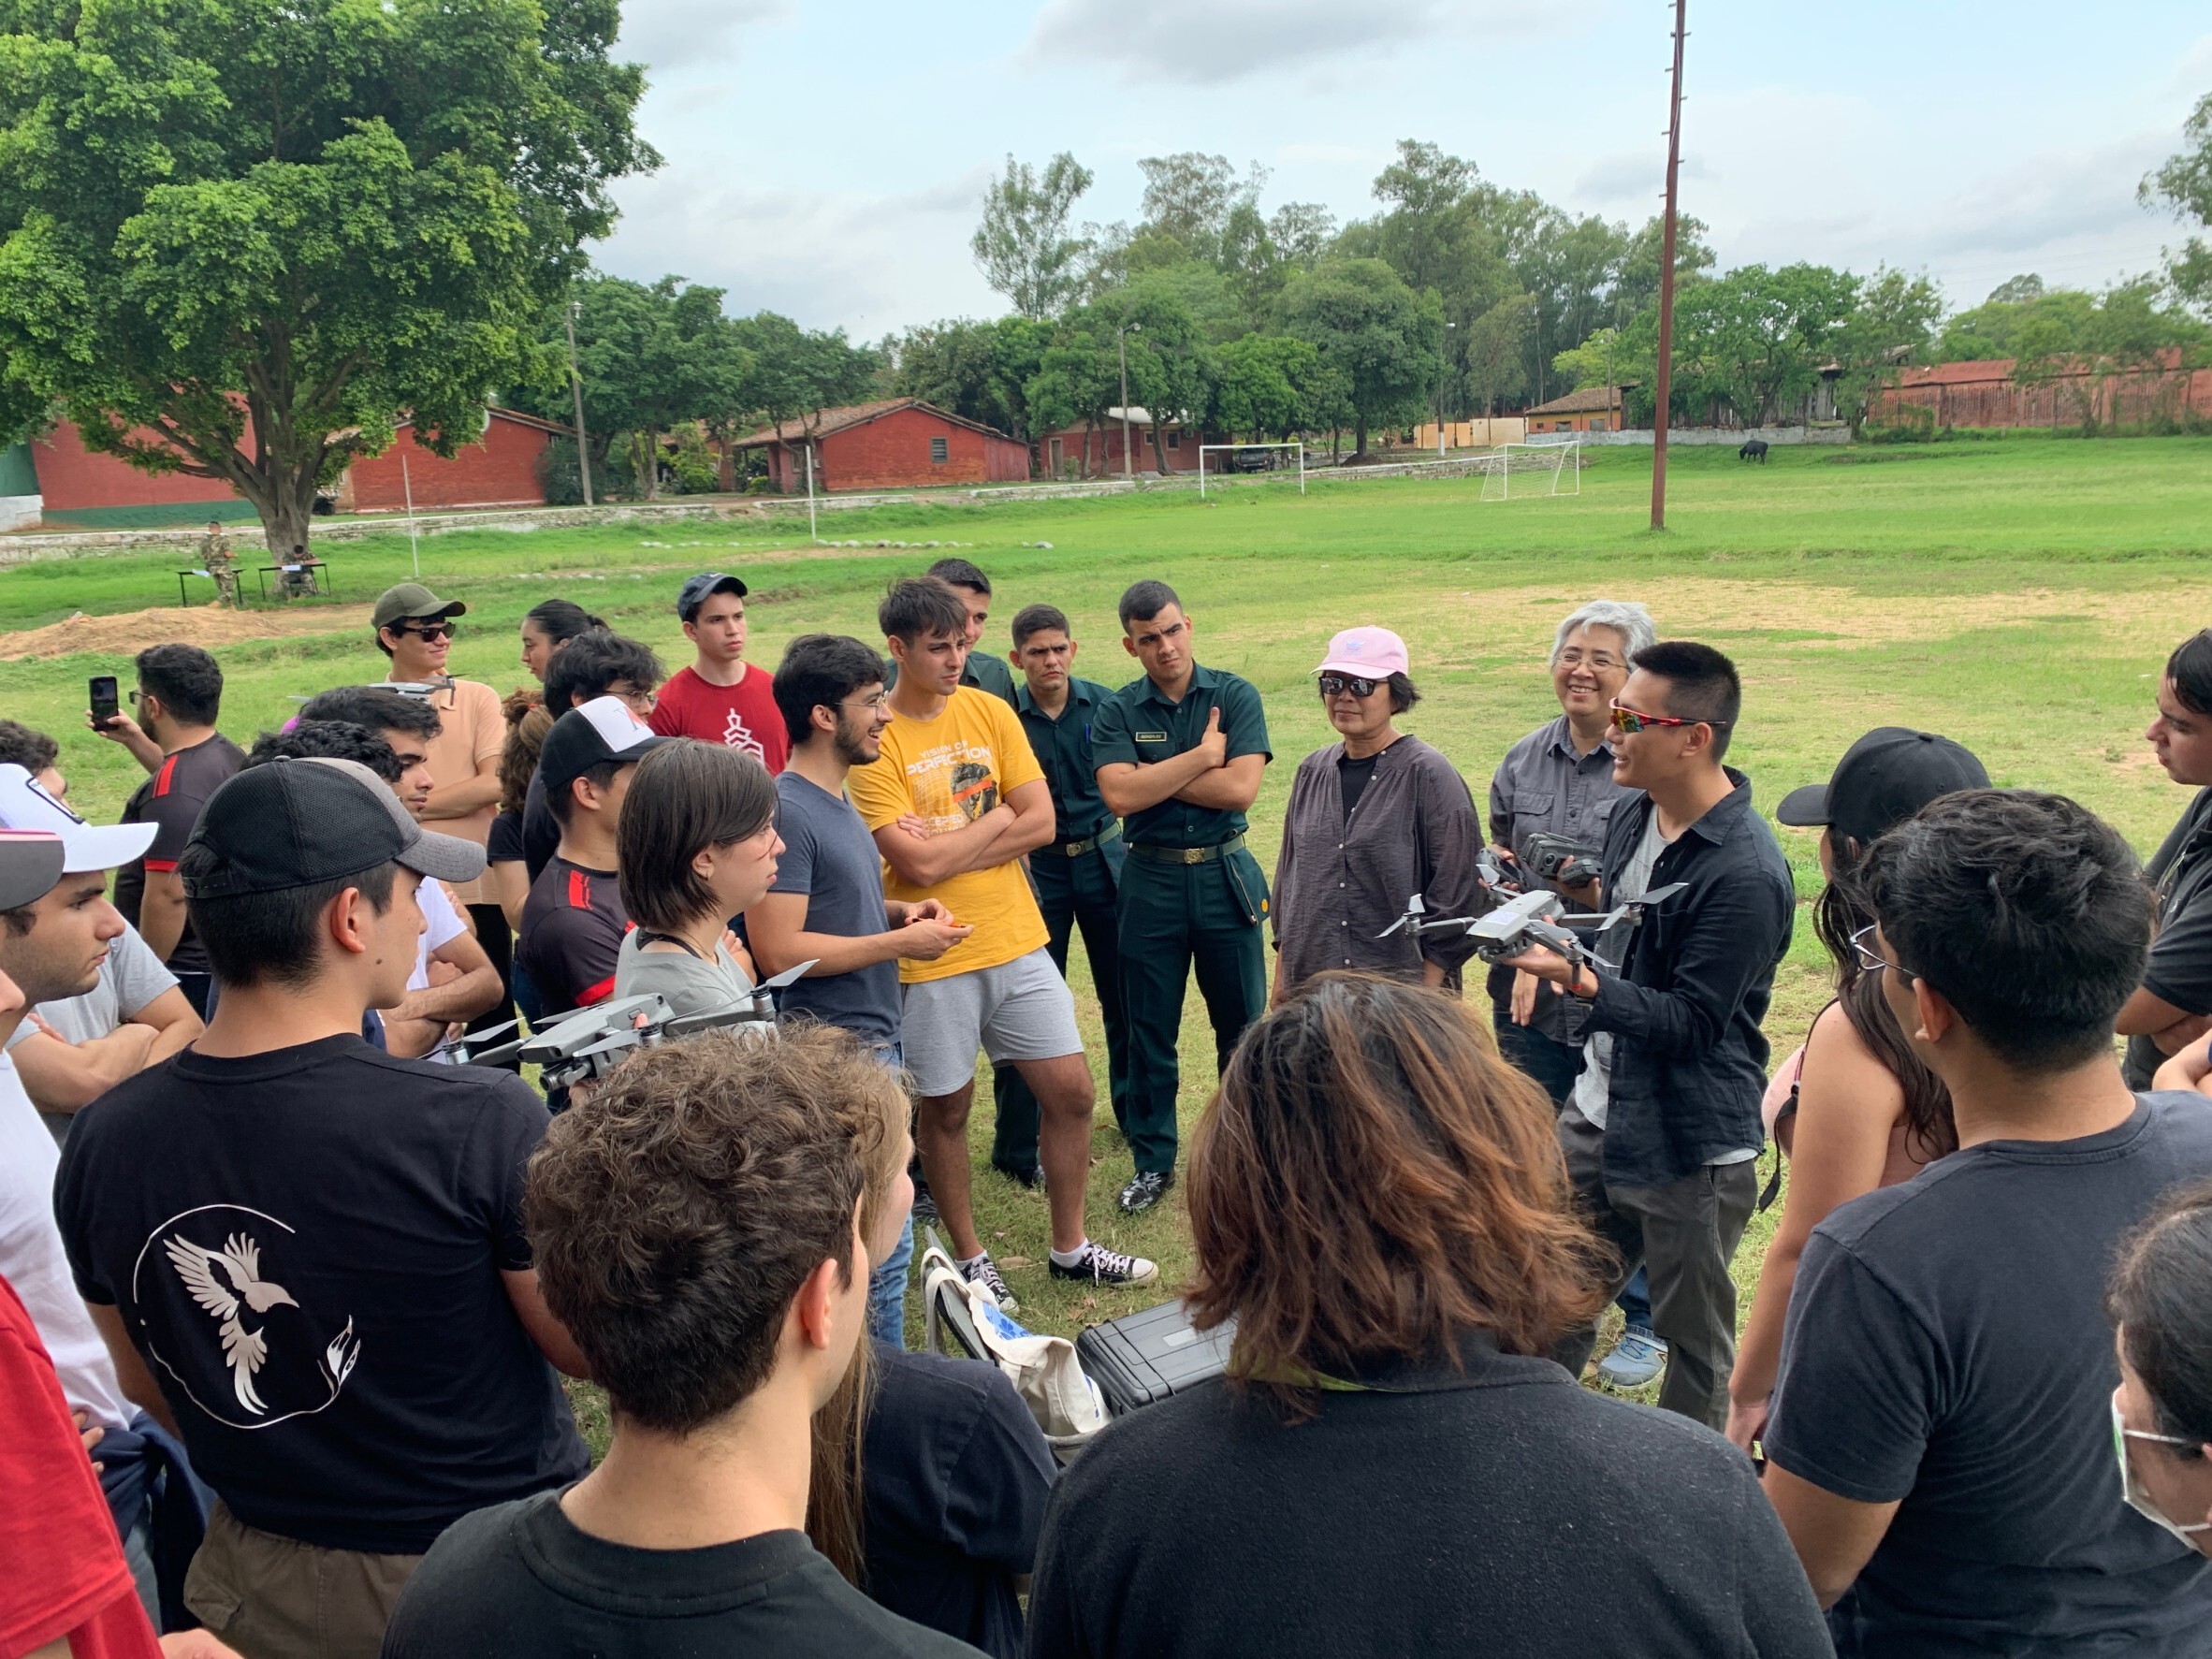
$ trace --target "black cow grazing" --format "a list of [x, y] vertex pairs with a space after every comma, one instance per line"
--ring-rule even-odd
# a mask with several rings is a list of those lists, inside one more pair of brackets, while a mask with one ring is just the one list
[[1766, 462], [1769, 447], [1768, 441], [1753, 437], [1739, 447], [1739, 458], [1742, 460], [1754, 460], [1762, 464]]

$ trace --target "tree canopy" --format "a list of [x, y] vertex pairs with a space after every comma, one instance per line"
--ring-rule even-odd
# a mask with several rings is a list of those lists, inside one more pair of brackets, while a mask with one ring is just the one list
[[78, 424], [87, 444], [151, 470], [226, 480], [254, 504], [276, 546], [305, 544], [316, 488], [390, 442], [402, 415], [442, 454], [478, 434], [488, 396], [502, 384], [559, 382], [543, 325], [584, 264], [580, 246], [612, 228], [611, 181], [658, 163], [632, 127], [643, 73], [607, 55], [619, 21], [616, 0], [383, 0], [371, 7], [336, 0], [9, 0], [0, 22], [0, 429], [23, 430], [57, 410]]

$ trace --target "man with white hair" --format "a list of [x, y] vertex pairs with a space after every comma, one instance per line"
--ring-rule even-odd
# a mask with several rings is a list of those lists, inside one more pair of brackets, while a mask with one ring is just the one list
[[[1520, 862], [1523, 881], [1584, 897], [1586, 890], [1535, 878], [1529, 847], [1532, 835], [1563, 837], [1587, 849], [1594, 868], [1614, 807], [1632, 792], [1614, 782], [1609, 703], [1627, 680], [1630, 658], [1656, 641], [1655, 624], [1642, 604], [1598, 598], [1583, 604], [1559, 624], [1550, 662], [1552, 688], [1563, 712], [1508, 749], [1492, 778], [1490, 793], [1491, 837], [1497, 850]], [[1545, 1088], [1557, 1107], [1565, 1104], [1582, 1065], [1581, 1006], [1550, 983], [1505, 968], [1492, 968], [1488, 981], [1501, 1053]], [[1646, 1276], [1640, 1268], [1620, 1297], [1626, 1326], [1623, 1340], [1599, 1366], [1602, 1376], [1616, 1387], [1639, 1387], [1654, 1378], [1666, 1361], [1666, 1346], [1652, 1332]]]

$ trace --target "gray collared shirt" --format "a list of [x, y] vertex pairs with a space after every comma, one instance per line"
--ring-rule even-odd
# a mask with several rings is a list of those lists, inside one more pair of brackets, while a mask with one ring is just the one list
[[1348, 821], [1345, 814], [1339, 768], [1344, 745], [1335, 742], [1305, 757], [1293, 780], [1275, 875], [1273, 917], [1284, 983], [1290, 987], [1325, 969], [1351, 968], [1418, 981], [1427, 960], [1451, 973], [1472, 954], [1475, 942], [1463, 932], [1438, 932], [1416, 940], [1407, 930], [1378, 938], [1404, 913], [1408, 897], [1421, 892], [1432, 914], [1467, 915], [1476, 900], [1475, 857], [1480, 847], [1480, 826], [1468, 787], [1444, 755], [1417, 738], [1403, 735], [1376, 757], [1375, 768]]
[[[1609, 737], [1584, 755], [1576, 754], [1567, 720], [1564, 713], [1517, 742], [1501, 760], [1490, 786], [1491, 840], [1525, 860], [1525, 839], [1532, 832], [1567, 836], [1590, 849], [1594, 859], [1604, 845], [1608, 823], [1618, 802], [1637, 793], [1612, 781], [1613, 754]], [[1540, 986], [1531, 1029], [1562, 1042], [1578, 1042], [1579, 1035], [1569, 1031], [1572, 998], [1553, 996]]]

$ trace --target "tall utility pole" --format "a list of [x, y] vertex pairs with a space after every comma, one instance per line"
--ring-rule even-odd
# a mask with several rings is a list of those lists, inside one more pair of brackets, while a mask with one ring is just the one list
[[1665, 530], [1666, 493], [1677, 229], [1681, 113], [1686, 27], [1686, 0], [1674, 0], [1675, 22], [1659, 299], [1659, 324], [1656, 372], [1651, 528]]
[[1456, 327], [1455, 322], [1448, 320], [1443, 324], [1444, 331], [1440, 336], [1440, 374], [1437, 405], [1437, 456], [1440, 460], [1446, 458], [1446, 399], [1448, 387], [1449, 372], [1449, 358], [1448, 348], [1449, 331]]
[[566, 310], [564, 317], [571, 371], [576, 443], [583, 500], [587, 508], [594, 505], [589, 471], [588, 443], [585, 429], [583, 402], [575, 331], [575, 320], [580, 302], [572, 300]]
[[1120, 396], [1124, 444], [1125, 481], [1133, 477], [1126, 354], [1126, 333], [1132, 331], [1142, 332], [1140, 324], [1131, 322], [1117, 328], [1117, 346], [1120, 363]]

